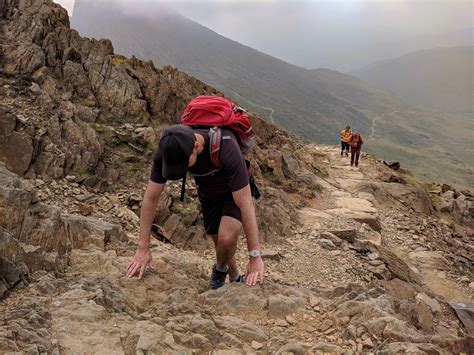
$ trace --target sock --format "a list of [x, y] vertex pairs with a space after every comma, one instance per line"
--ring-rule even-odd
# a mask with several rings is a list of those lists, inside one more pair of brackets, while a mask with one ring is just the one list
[[238, 280], [242, 275], [239, 271], [236, 276], [234, 278], [230, 278], [229, 276], [230, 282], [234, 282]]
[[219, 266], [216, 262], [216, 269], [220, 272], [228, 272], [229, 266], [227, 265], [223, 268], [219, 267]]

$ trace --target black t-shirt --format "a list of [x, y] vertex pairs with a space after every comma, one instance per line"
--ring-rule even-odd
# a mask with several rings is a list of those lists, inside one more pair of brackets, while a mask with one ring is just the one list
[[[222, 198], [232, 192], [237, 191], [248, 185], [249, 180], [245, 161], [236, 138], [230, 130], [222, 128], [222, 141], [220, 149], [220, 162], [222, 166], [218, 168], [212, 164], [209, 151], [209, 129], [203, 128], [201, 129], [194, 129], [194, 132], [202, 135], [205, 140], [205, 145], [203, 151], [198, 156], [195, 165], [189, 168], [189, 172], [193, 175], [198, 188], [198, 192], [200, 200], [212, 200]], [[162, 155], [159, 148], [155, 154], [150, 179], [151, 181], [157, 183], [165, 183], [166, 179], [162, 175]]]

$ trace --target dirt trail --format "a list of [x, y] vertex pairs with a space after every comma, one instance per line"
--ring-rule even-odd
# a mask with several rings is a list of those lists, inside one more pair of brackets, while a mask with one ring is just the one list
[[236, 92], [234, 91], [232, 92], [240, 98], [240, 100], [243, 100], [254, 106], [270, 111], [270, 113], [268, 117], [272, 123], [276, 123], [275, 122], [273, 118], [273, 115], [275, 111], [275, 110], [269, 107], [262, 106], [243, 97], [239, 94]]
[[388, 117], [396, 113], [398, 113], [398, 111], [394, 111], [386, 115], [384, 112], [382, 115], [377, 116], [372, 119], [371, 133], [369, 137], [369, 140], [373, 140], [375, 139], [376, 131], [375, 132], [376, 125], [376, 121], [383, 119], [386, 117]]
[[[321, 231], [323, 225], [327, 226], [331, 216], [338, 218], [346, 219], [346, 227], [357, 228], [357, 221], [371, 222], [384, 217], [380, 216], [391, 207], [379, 204], [373, 195], [359, 192], [359, 188], [362, 183], [366, 183], [376, 176], [373, 165], [361, 158], [359, 168], [349, 166], [349, 157], [341, 156], [338, 149], [326, 149], [329, 154], [330, 170], [330, 177], [327, 181], [329, 189], [326, 193], [312, 201], [311, 209], [305, 209], [303, 213], [310, 213], [311, 218], [306, 219], [306, 225], [313, 231]], [[443, 297], [448, 301], [470, 301], [474, 300], [472, 293], [467, 291], [451, 280], [446, 277], [446, 269], [434, 270], [432, 263], [418, 260], [415, 252], [407, 253], [406, 249], [400, 248], [399, 243], [391, 243], [392, 234], [381, 231], [381, 239], [389, 244], [393, 252], [413, 269], [413, 271], [421, 276], [424, 285], [428, 287], [433, 293]], [[427, 258], [439, 258], [441, 263], [444, 262], [441, 255], [436, 252], [428, 252]]]

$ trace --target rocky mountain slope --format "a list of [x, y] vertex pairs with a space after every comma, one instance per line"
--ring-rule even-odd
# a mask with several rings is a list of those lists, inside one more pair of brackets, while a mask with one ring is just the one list
[[[259, 137], [253, 162], [264, 197], [256, 203], [266, 260], [266, 283], [256, 288], [230, 284], [214, 292], [207, 288], [214, 253], [203, 233], [193, 185], [189, 184], [186, 204], [178, 202], [178, 184], [171, 184], [160, 201], [155, 220], [153, 254], [155, 267], [141, 281], [126, 278], [124, 269], [136, 249], [139, 207], [157, 137], [165, 125], [174, 122], [188, 100], [199, 93], [219, 94], [216, 90], [172, 68], [156, 69], [152, 64], [115, 55], [110, 42], [84, 39], [69, 27], [66, 11], [48, 0], [0, 0], [0, 145], [0, 352], [38, 353], [218, 353], [361, 353], [370, 352], [467, 353], [473, 346], [472, 329], [461, 306], [453, 301], [472, 302], [473, 222], [472, 195], [446, 186], [430, 186], [430, 194], [420, 186], [401, 183], [414, 180], [405, 173], [393, 171], [370, 156], [364, 156], [359, 169], [351, 169], [336, 148], [304, 144], [252, 114]], [[241, 266], [246, 260], [243, 240], [238, 247]]]

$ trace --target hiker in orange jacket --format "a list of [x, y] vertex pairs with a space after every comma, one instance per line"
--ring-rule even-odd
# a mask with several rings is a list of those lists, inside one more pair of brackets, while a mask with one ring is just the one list
[[363, 143], [363, 139], [361, 134], [360, 133], [356, 133], [352, 135], [351, 136], [349, 142], [349, 143], [351, 147], [351, 166], [355, 166], [358, 167], [359, 159]]
[[345, 129], [340, 132], [341, 142], [341, 148], [342, 146], [341, 155], [343, 155], [345, 151], [345, 154], [347, 156], [348, 156], [349, 148], [349, 142], [352, 135], [351, 127], [350, 125], [346, 125]]

